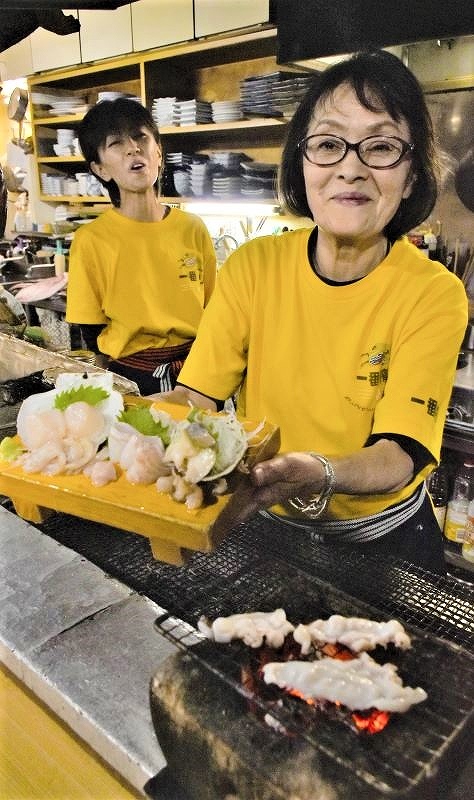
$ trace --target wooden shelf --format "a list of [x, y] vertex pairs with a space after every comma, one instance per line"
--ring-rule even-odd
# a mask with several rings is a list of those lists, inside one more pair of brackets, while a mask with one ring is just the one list
[[50, 164], [73, 163], [85, 163], [83, 157], [78, 155], [72, 155], [70, 156], [38, 156], [36, 160], [38, 164]]
[[104, 196], [74, 195], [56, 195], [40, 194], [40, 200], [44, 202], [65, 203], [79, 204], [80, 203], [99, 203], [101, 204], [106, 203], [111, 204], [110, 198]]
[[222, 132], [228, 133], [230, 131], [234, 132], [238, 135], [242, 131], [254, 130], [258, 128], [281, 127], [287, 124], [289, 120], [284, 118], [267, 117], [269, 118], [254, 118], [225, 123], [209, 123], [186, 126], [164, 126], [160, 127], [160, 133], [162, 136], [185, 135], [205, 133], [208, 134], [218, 134]]
[[[240, 95], [240, 84], [245, 78], [270, 73], [278, 69], [276, 58], [277, 41], [275, 27], [268, 27], [253, 32], [221, 35], [203, 40], [174, 45], [85, 65], [47, 72], [30, 77], [28, 82], [30, 91], [80, 96], [88, 105], [95, 104], [99, 91], [110, 90], [136, 94], [150, 106], [155, 97], [175, 96], [181, 99], [196, 97], [208, 101], [237, 99]], [[253, 160], [274, 163], [279, 160], [285, 129], [289, 120], [285, 117], [254, 117], [233, 122], [211, 123], [186, 126], [164, 126], [160, 128], [165, 150], [178, 147], [190, 153], [205, 153], [230, 150], [244, 152]], [[51, 140], [59, 126], [74, 128], [82, 120], [83, 114], [46, 115], [44, 108], [38, 109], [40, 116], [34, 117], [34, 105], [32, 123], [40, 200], [51, 203], [111, 203], [108, 197], [45, 195], [41, 190], [41, 174], [47, 165], [68, 177], [74, 172], [74, 166], [86, 163], [81, 155], [68, 156], [40, 155], [48, 129]], [[226, 198], [207, 197], [163, 198], [175, 204], [183, 202], [260, 202], [275, 205], [277, 200], [242, 197]]]

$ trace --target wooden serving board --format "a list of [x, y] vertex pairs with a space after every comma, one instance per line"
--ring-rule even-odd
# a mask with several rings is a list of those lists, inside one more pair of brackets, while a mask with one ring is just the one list
[[[31, 474], [0, 460], [0, 493], [11, 498], [19, 516], [34, 523], [43, 522], [51, 512], [59, 511], [143, 535], [149, 538], [154, 558], [178, 565], [185, 562], [189, 551], [211, 551], [221, 542], [231, 527], [232, 521], [228, 514], [222, 515], [233, 495], [247, 480], [246, 475], [234, 474], [232, 481], [232, 491], [215, 499], [213, 503], [192, 511], [168, 495], [157, 491], [154, 485], [131, 484], [122, 472], [117, 480], [102, 487], [95, 487], [85, 475], [64, 475], [50, 476], [39, 473]], [[280, 443], [279, 428], [266, 423], [250, 442], [246, 460], [249, 466], [277, 454]], [[176, 420], [185, 419], [190, 407], [155, 400], [154, 406], [168, 413]], [[125, 397], [125, 404], [152, 404], [144, 398]], [[258, 422], [240, 420], [249, 433], [257, 428]]]

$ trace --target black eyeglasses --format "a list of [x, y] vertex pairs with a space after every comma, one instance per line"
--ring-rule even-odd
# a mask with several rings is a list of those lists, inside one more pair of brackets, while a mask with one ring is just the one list
[[367, 137], [355, 143], [351, 143], [339, 136], [323, 134], [315, 134], [305, 138], [298, 143], [298, 148], [302, 150], [304, 156], [310, 163], [320, 166], [332, 166], [343, 160], [349, 150], [354, 150], [363, 164], [376, 169], [387, 169], [395, 166], [404, 158], [406, 154], [414, 150], [414, 145], [406, 142], [398, 137], [392, 136], [373, 136]]

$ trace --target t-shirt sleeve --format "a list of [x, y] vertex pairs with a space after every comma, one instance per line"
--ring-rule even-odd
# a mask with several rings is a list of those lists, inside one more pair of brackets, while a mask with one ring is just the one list
[[70, 323], [99, 325], [107, 323], [107, 318], [103, 311], [101, 298], [104, 290], [103, 279], [95, 247], [88, 231], [84, 229], [77, 232], [71, 245], [69, 261], [66, 312], [66, 321]]
[[451, 394], [459, 351], [467, 323], [467, 298], [461, 282], [445, 269], [431, 284], [426, 294], [410, 312], [410, 316], [400, 321], [399, 331], [395, 333], [388, 371], [388, 377], [383, 396], [376, 407], [372, 433], [377, 434], [388, 431], [410, 437], [420, 443], [437, 459], [439, 455], [447, 409]]

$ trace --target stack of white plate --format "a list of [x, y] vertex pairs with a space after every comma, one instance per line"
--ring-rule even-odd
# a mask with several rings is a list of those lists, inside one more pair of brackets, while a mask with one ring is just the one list
[[212, 196], [218, 198], [227, 198], [239, 195], [241, 191], [242, 180], [240, 175], [228, 175], [223, 172], [221, 173], [217, 172], [212, 177]]
[[75, 141], [76, 139], [76, 135], [74, 129], [67, 129], [57, 128], [57, 143], [53, 145], [54, 152], [58, 156], [68, 156], [74, 154], [76, 149]]
[[190, 193], [190, 188], [191, 184], [190, 179], [190, 172], [183, 170], [176, 170], [173, 174], [173, 178], [174, 186], [178, 195], [185, 196]]
[[176, 97], [161, 97], [153, 99], [152, 104], [152, 117], [158, 126], [169, 126], [173, 125], [173, 115], [176, 101]]
[[190, 167], [190, 185], [191, 191], [194, 196], [202, 197], [210, 193], [211, 189], [211, 166], [209, 160], [204, 160], [201, 159], [193, 161]]
[[173, 116], [173, 124], [180, 126], [199, 124], [212, 122], [212, 113], [211, 104], [206, 102], [193, 99], [186, 101], [177, 101], [175, 105]]
[[276, 181], [278, 165], [264, 162], [249, 161], [241, 163], [242, 171], [242, 185], [241, 194], [246, 197], [255, 199], [262, 198], [274, 198], [276, 190]]
[[67, 96], [59, 97], [50, 102], [51, 107], [50, 111], [50, 115], [59, 116], [67, 114], [75, 114], [84, 113], [88, 108], [84, 97], [72, 96]]
[[229, 151], [215, 151], [210, 154], [210, 159], [213, 165], [217, 167], [222, 167], [226, 169], [235, 170], [239, 171], [242, 162], [250, 161], [251, 160], [245, 153]]
[[106, 100], [112, 101], [125, 96], [125, 93], [118, 91], [102, 91], [98, 93], [97, 98], [97, 102], [101, 101]]
[[242, 110], [240, 101], [218, 101], [212, 103], [212, 118], [215, 123], [236, 121], [243, 118]]

